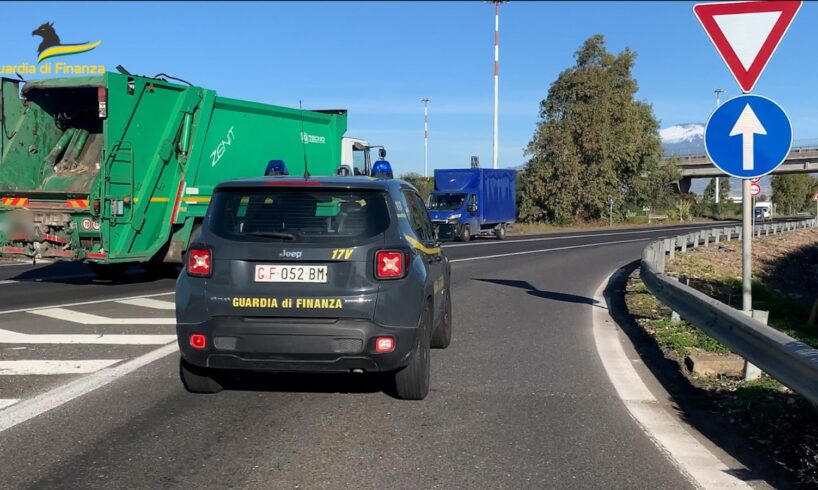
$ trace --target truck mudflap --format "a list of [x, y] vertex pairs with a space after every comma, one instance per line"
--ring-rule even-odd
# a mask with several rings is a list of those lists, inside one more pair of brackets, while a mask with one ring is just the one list
[[101, 235], [99, 223], [91, 214], [87, 198], [67, 198], [56, 200], [40, 200], [23, 196], [3, 197], [0, 201], [0, 255], [10, 257], [32, 259], [49, 258], [67, 260], [90, 258], [105, 258], [105, 254], [98, 250], [101, 246]]

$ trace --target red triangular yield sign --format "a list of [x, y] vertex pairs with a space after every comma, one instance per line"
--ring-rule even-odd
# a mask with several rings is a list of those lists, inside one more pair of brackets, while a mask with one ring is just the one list
[[760, 1], [700, 4], [694, 6], [694, 12], [708, 35], [738, 83], [743, 92], [750, 93], [801, 6], [802, 0], [796, 1]]

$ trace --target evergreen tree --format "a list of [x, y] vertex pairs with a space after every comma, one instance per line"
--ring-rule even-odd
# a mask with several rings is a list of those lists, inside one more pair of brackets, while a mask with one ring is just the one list
[[659, 126], [649, 104], [634, 98], [638, 87], [632, 73], [636, 55], [628, 49], [615, 56], [606, 50], [603, 36], [595, 35], [587, 40], [575, 54], [576, 65], [562, 72], [550, 87], [546, 99], [540, 103], [540, 120], [526, 152], [529, 157], [520, 191], [519, 218], [524, 221], [546, 220], [563, 223], [579, 219], [592, 220], [607, 215], [607, 200], [612, 197], [619, 207], [623, 204], [635, 206], [653, 205], [653, 201], [663, 201], [671, 192], [670, 182], [677, 178], [671, 165], [660, 166], [662, 151], [658, 132]]
[[807, 209], [816, 190], [816, 181], [810, 174], [791, 174], [789, 175], [774, 175], [771, 180], [773, 195], [773, 202], [775, 203], [780, 214], [794, 214], [803, 211]]

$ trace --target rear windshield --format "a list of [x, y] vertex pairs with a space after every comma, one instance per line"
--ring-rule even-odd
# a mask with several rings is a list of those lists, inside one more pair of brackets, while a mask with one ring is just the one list
[[254, 189], [225, 189], [216, 193], [211, 204], [208, 226], [215, 234], [229, 239], [249, 241], [329, 242], [338, 241], [353, 242], [373, 237], [384, 232], [389, 227], [389, 213], [384, 192], [372, 190], [329, 189], [325, 190], [305, 189]]

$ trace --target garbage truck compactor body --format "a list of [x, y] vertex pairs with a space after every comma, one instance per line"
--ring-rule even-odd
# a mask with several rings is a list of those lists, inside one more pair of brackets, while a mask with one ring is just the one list
[[96, 77], [27, 81], [21, 91], [17, 80], [2, 79], [0, 93], [0, 256], [32, 259], [43, 258], [88, 261], [100, 268], [130, 263], [178, 263], [204, 215], [214, 186], [225, 180], [262, 175], [283, 162], [291, 175], [303, 175], [306, 159], [311, 175], [334, 175], [341, 161], [342, 141], [347, 122], [345, 111], [305, 111], [220, 97], [212, 90], [174, 84], [163, 80], [110, 73]]

